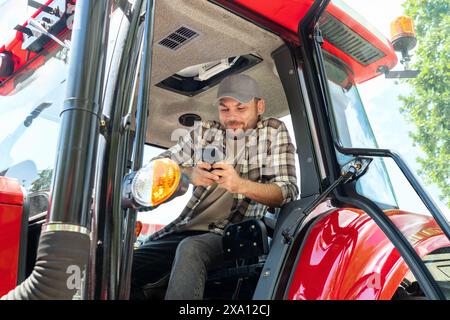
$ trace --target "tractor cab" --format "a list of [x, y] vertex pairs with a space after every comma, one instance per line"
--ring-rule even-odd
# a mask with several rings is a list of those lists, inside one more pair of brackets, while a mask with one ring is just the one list
[[[379, 148], [358, 89], [387, 74], [399, 63], [394, 49], [402, 47], [399, 32], [394, 45], [341, 0], [271, 0], [178, 0], [90, 1], [84, 0], [0, 1], [0, 18], [14, 10], [24, 10], [10, 25], [0, 25], [0, 155], [0, 236], [11, 241], [0, 241], [0, 296], [9, 299], [129, 299], [133, 250], [152, 233], [164, 227], [179, 215], [194, 189], [175, 162], [153, 158], [175, 144], [180, 136], [192, 130], [199, 121], [218, 120], [217, 107], [213, 106], [219, 82], [230, 74], [246, 74], [258, 81], [267, 106], [264, 115], [285, 122], [296, 150], [299, 197], [279, 208], [268, 208], [263, 219], [245, 220], [224, 229], [223, 243], [226, 263], [209, 272], [204, 299], [394, 299], [415, 298], [448, 299], [450, 280], [446, 271], [450, 249], [448, 221], [398, 153]], [[419, 206], [407, 210], [398, 199], [398, 190], [410, 187]], [[168, 277], [146, 286], [146, 298], [162, 298]], [[393, 184], [390, 168], [395, 168], [405, 181], [404, 187]], [[67, 287], [66, 277], [74, 281]]]

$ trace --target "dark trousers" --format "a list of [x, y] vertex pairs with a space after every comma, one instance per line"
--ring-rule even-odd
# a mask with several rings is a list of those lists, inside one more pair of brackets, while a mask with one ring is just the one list
[[210, 232], [194, 231], [187, 231], [168, 235], [160, 239], [147, 241], [135, 251], [133, 257], [131, 299], [145, 298], [143, 287], [151, 283], [155, 283], [170, 273], [168, 286], [165, 298], [174, 300], [195, 299], [202, 299], [206, 280], [207, 271], [223, 262], [222, 236]]

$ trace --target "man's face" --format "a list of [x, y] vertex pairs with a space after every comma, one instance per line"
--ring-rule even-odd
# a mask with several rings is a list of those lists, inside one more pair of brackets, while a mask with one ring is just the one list
[[222, 98], [219, 103], [218, 109], [219, 113], [219, 119], [221, 124], [227, 129], [233, 129], [235, 130], [240, 129], [245, 130], [255, 128], [258, 120], [258, 116], [264, 112], [265, 107], [264, 100], [260, 99], [259, 100], [253, 99], [247, 103], [242, 104], [242, 103], [234, 99], [230, 98]]

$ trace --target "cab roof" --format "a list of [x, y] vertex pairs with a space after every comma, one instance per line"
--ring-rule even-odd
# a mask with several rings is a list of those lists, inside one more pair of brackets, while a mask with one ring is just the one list
[[[323, 22], [321, 27], [325, 41], [323, 47], [327, 51], [334, 55], [348, 65], [354, 71], [354, 79], [356, 83], [361, 83], [381, 74], [380, 69], [384, 67], [390, 70], [397, 64], [397, 58], [392, 44], [361, 16], [341, 0], [332, 0], [326, 10], [325, 17], [327, 17], [329, 29], [324, 29]], [[297, 36], [299, 25], [313, 5], [315, 0], [238, 0], [234, 1], [220, 0], [214, 0], [219, 4], [236, 12], [245, 17], [256, 21], [278, 33], [284, 40], [301, 43]]]

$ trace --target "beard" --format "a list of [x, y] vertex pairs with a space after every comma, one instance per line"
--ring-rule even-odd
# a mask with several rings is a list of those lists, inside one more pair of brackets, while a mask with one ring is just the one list
[[227, 129], [231, 129], [235, 130], [240, 129], [244, 130], [245, 128], [245, 123], [237, 121], [228, 121], [226, 122], [225, 123], [225, 128]]

